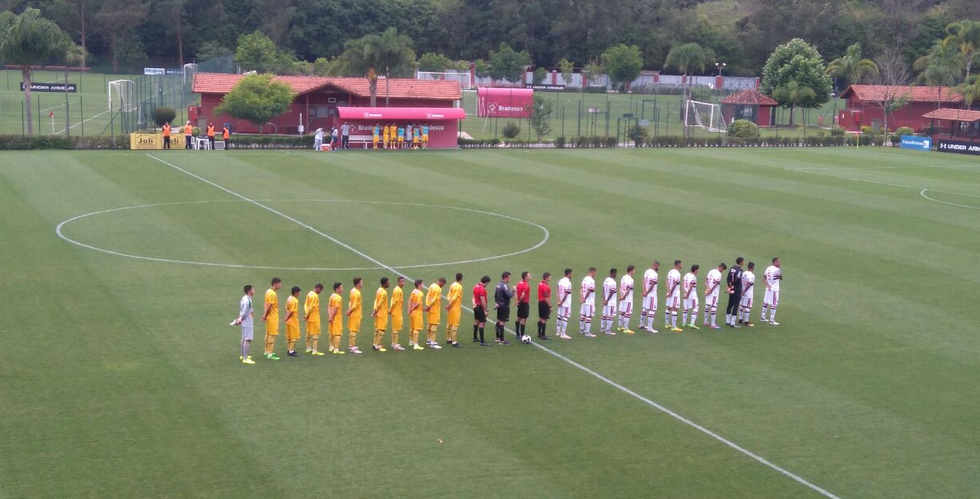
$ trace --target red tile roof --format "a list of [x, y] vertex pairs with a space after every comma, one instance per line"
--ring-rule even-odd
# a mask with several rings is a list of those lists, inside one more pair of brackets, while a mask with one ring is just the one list
[[[457, 81], [430, 81], [396, 78], [391, 78], [388, 82], [390, 97], [397, 98], [428, 99], [435, 100], [461, 100], [461, 91]], [[276, 80], [287, 84], [299, 95], [330, 87], [360, 97], [370, 97], [367, 78], [296, 76], [275, 76]], [[192, 86], [192, 92], [206, 94], [227, 94], [244, 75], [209, 73], [197, 73]], [[385, 79], [378, 79], [378, 97], [382, 99], [385, 95]]]
[[924, 118], [965, 122], [973, 122], [980, 121], [980, 111], [974, 110], [969, 110], [950, 108], [941, 108], [922, 115]]
[[953, 103], [959, 103], [963, 101], [963, 97], [955, 91], [954, 87], [942, 86], [913, 86], [896, 88], [892, 86], [882, 85], [851, 85], [841, 94], [841, 98], [848, 98], [852, 95], [856, 96], [859, 100], [867, 102], [881, 102], [890, 94], [894, 96], [908, 95], [910, 102], [938, 102], [941, 94], [942, 102]]
[[728, 96], [720, 101], [721, 104], [751, 105], [772, 106], [778, 105], [778, 102], [771, 98], [762, 94], [756, 90], [747, 90], [742, 92]]

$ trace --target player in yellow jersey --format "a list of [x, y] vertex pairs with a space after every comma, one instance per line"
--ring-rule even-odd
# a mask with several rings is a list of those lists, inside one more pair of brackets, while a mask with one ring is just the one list
[[414, 281], [415, 288], [410, 295], [408, 308], [410, 335], [410, 346], [415, 350], [425, 350], [418, 343], [419, 334], [423, 327], [423, 310], [424, 293], [422, 292], [423, 282], [420, 278]]
[[328, 304], [328, 317], [329, 341], [328, 352], [341, 355], [346, 354], [340, 348], [343, 329], [342, 298], [343, 288], [341, 283], [338, 282], [333, 284], [333, 294], [330, 296]]
[[375, 351], [382, 352], [387, 352], [382, 343], [387, 328], [388, 320], [388, 300], [387, 289], [389, 286], [389, 280], [386, 276], [380, 279], [380, 285], [376, 293], [373, 309], [372, 316], [374, 320], [374, 339], [372, 347]]
[[373, 150], [377, 150], [381, 132], [380, 127], [380, 123], [373, 126], [372, 134]]
[[389, 148], [390, 132], [390, 128], [386, 123], [382, 128], [383, 149], [387, 150]]
[[325, 287], [321, 284], [317, 283], [312, 291], [308, 293], [304, 305], [304, 319], [306, 322], [306, 352], [313, 355], [318, 356], [325, 355], [318, 350], [318, 340], [321, 333], [320, 307], [319, 296]]
[[279, 331], [279, 316], [277, 291], [281, 288], [281, 279], [275, 276], [271, 282], [271, 287], [266, 291], [265, 298], [265, 306], [262, 320], [266, 322], [265, 351], [264, 356], [270, 360], [279, 360], [279, 358], [274, 352], [275, 341]]
[[363, 353], [357, 348], [356, 341], [361, 325], [362, 319], [362, 299], [360, 290], [363, 283], [360, 277], [353, 278], [353, 287], [350, 291], [348, 309], [346, 314], [348, 317], [348, 329], [349, 333], [348, 342], [348, 351], [355, 354]]
[[287, 353], [288, 356], [297, 357], [298, 353], [295, 351], [295, 347], [300, 337], [300, 330], [298, 308], [299, 310], [299, 302], [298, 297], [301, 290], [298, 286], [291, 287], [291, 293], [286, 302], [286, 317], [283, 319], [286, 325]]
[[446, 283], [446, 279], [440, 277], [437, 282], [432, 284], [429, 289], [425, 299], [425, 310], [427, 313], [428, 326], [427, 324], [427, 344], [434, 349], [441, 349], [436, 339], [438, 328], [441, 321], [441, 310], [442, 288]]
[[447, 312], [447, 343], [457, 348], [461, 346], [457, 340], [457, 334], [460, 323], [463, 291], [462, 281], [463, 277], [463, 273], [457, 273], [455, 282], [450, 286], [447, 298], [448, 304], [446, 308]]
[[397, 351], [404, 350], [398, 341], [400, 332], [403, 325], [403, 290], [405, 278], [400, 276], [397, 280], [397, 284], [391, 294], [391, 300], [388, 309], [388, 314], [391, 318], [392, 332], [392, 348]]

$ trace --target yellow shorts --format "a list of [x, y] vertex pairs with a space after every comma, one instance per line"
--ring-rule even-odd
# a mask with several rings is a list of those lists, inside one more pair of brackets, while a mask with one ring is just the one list
[[447, 315], [447, 324], [453, 326], [459, 326], [461, 318], [461, 309], [455, 309], [449, 311]]
[[403, 326], [403, 318], [400, 314], [398, 315], [392, 314], [391, 317], [392, 331], [400, 331]]
[[307, 321], [307, 336], [319, 336], [321, 333], [321, 325], [319, 320], [315, 321]]
[[273, 317], [271, 316], [267, 318], [266, 325], [266, 334], [272, 336], [276, 336], [279, 332], [279, 328], [278, 317]]
[[300, 327], [298, 322], [294, 323], [296, 324], [290, 323], [286, 323], [286, 337], [289, 339], [296, 339], [300, 338]]
[[341, 336], [343, 332], [343, 325], [342, 321], [338, 319], [329, 325], [329, 332], [330, 336]]
[[359, 332], [361, 328], [362, 316], [353, 315], [349, 317], [348, 326], [348, 330], [355, 333]]
[[411, 315], [410, 318], [410, 326], [409, 326], [412, 331], [418, 331], [423, 329], [423, 321], [421, 315], [415, 316], [417, 315]]
[[412, 138], [414, 143], [418, 143], [420, 139], [418, 139], [420, 138], [416, 136]]
[[428, 324], [433, 325], [438, 325], [441, 321], [441, 315], [438, 313], [431, 313], [430, 311], [427, 318]]
[[374, 321], [374, 326], [375, 330], [386, 330], [388, 321], [386, 314], [379, 314]]
[[379, 142], [379, 138], [376, 136], [374, 136], [373, 139], [373, 143], [376, 144]]
[[429, 140], [429, 136], [428, 134], [424, 134], [422, 137], [422, 141], [427, 143]]

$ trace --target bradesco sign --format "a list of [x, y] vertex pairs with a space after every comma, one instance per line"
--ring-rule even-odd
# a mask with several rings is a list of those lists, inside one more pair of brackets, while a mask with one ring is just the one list
[[937, 150], [941, 152], [957, 153], [961, 154], [980, 155], [980, 143], [962, 141], [946, 139], [939, 139], [937, 143]]
[[480, 87], [478, 91], [478, 117], [505, 117], [526, 118], [530, 116], [533, 103], [533, 90], [525, 88], [494, 88]]
[[908, 149], [926, 151], [930, 151], [932, 143], [931, 139], [926, 137], [908, 136], [903, 135], [901, 138], [900, 147], [903, 149]]

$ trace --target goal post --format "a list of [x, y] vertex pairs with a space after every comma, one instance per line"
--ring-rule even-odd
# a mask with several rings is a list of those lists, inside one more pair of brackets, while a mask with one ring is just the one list
[[688, 100], [684, 115], [685, 122], [685, 126], [701, 128], [713, 133], [724, 132], [727, 128], [724, 121], [719, 104]]
[[108, 83], [108, 109], [110, 112], [121, 111], [125, 113], [129, 113], [136, 110], [136, 105], [134, 92], [135, 86], [133, 80], [115, 80]]
[[424, 81], [453, 81], [457, 82], [462, 90], [470, 90], [474, 87], [471, 82], [471, 76], [469, 72], [444, 72], [416, 71], [416, 79]]

